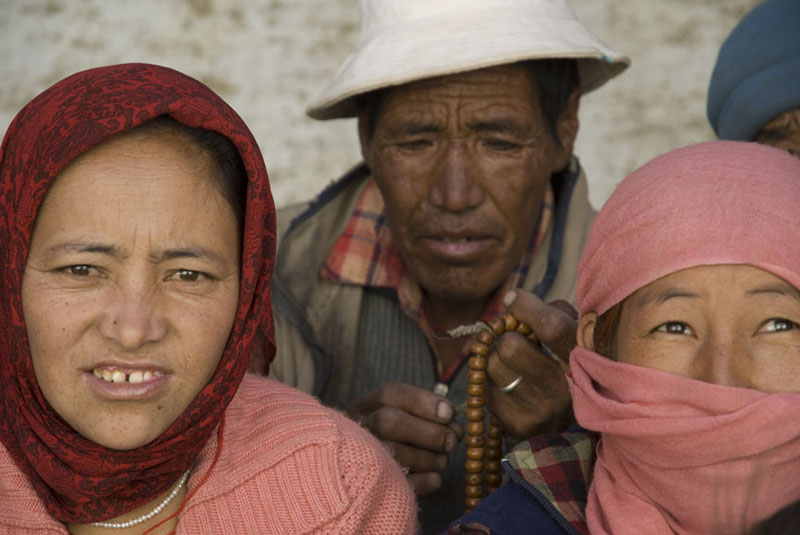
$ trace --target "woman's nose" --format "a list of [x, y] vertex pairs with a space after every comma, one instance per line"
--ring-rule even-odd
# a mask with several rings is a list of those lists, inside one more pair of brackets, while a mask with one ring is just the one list
[[703, 351], [698, 379], [711, 383], [727, 386], [753, 388], [753, 373], [752, 366], [753, 360], [749, 355], [746, 344], [741, 340], [735, 340], [718, 341], [707, 344]]
[[126, 350], [134, 350], [148, 343], [158, 341], [166, 335], [168, 323], [159, 306], [157, 290], [145, 288], [143, 284], [130, 283], [123, 287], [116, 287], [109, 298], [107, 307], [100, 316], [98, 320], [98, 329], [104, 337], [114, 342]]

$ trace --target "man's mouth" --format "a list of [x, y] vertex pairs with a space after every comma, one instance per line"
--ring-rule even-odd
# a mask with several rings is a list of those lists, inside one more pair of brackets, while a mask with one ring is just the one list
[[436, 257], [446, 262], [463, 263], [470, 263], [474, 262], [491, 251], [497, 245], [497, 240], [486, 236], [478, 235], [431, 235], [422, 239], [421, 243], [427, 251]]

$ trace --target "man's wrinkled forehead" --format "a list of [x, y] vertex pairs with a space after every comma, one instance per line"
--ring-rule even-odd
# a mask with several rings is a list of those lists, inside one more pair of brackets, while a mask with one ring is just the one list
[[395, 122], [407, 122], [411, 124], [429, 123], [448, 115], [459, 114], [470, 117], [471, 127], [489, 129], [507, 128], [515, 114], [529, 112], [536, 102], [536, 88], [523, 66], [508, 65], [425, 79], [385, 89], [375, 98], [380, 100], [372, 103], [372, 116], [377, 120], [388, 116]]

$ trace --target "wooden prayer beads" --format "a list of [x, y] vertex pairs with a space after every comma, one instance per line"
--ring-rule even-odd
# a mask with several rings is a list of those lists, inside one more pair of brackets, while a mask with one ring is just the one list
[[530, 329], [510, 314], [493, 318], [488, 323], [490, 330], [480, 330], [470, 348], [468, 386], [467, 390], [466, 415], [468, 420], [466, 441], [467, 449], [467, 459], [465, 463], [465, 481], [466, 507], [468, 511], [474, 509], [484, 496], [496, 490], [501, 485], [502, 429], [501, 424], [494, 416], [490, 416], [488, 429], [484, 438], [485, 424], [485, 396], [487, 357], [497, 336], [509, 331], [515, 331], [527, 337], [532, 333]]

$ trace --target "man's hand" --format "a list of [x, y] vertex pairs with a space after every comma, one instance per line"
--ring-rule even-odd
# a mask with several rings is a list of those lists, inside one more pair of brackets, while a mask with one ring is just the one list
[[389, 447], [398, 463], [407, 470], [409, 481], [417, 494], [423, 496], [436, 490], [442, 485], [441, 472], [447, 466], [447, 454], [454, 449], [463, 435], [463, 428], [453, 420], [455, 412], [451, 403], [441, 396], [429, 391], [401, 383], [390, 383], [365, 396], [354, 400], [347, 407], [348, 415], [367, 429]]
[[[542, 347], [516, 332], [505, 333], [496, 339], [495, 350], [489, 357], [487, 371], [492, 384], [487, 390], [487, 404], [489, 409], [501, 422], [509, 435], [522, 439], [541, 433], [561, 431], [572, 423], [571, 401], [565, 377], [569, 354], [576, 344], [577, 313], [568, 303], [561, 301], [546, 304], [533, 294], [520, 290], [514, 290], [506, 294], [505, 302], [508, 310], [521, 322], [531, 328], [532, 336], [546, 346], [554, 355], [548, 355], [543, 352]], [[510, 392], [503, 392], [501, 388], [512, 384], [517, 378], [522, 378]]]

